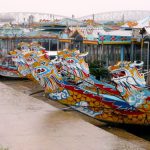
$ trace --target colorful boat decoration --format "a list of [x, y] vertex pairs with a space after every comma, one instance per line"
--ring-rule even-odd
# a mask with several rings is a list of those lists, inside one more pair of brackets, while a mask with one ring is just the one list
[[[25, 69], [29, 68], [27, 66], [23, 64], [23, 57], [20, 56], [22, 55], [29, 52], [30, 51], [36, 51], [40, 52], [44, 51], [45, 53], [45, 48], [42, 47], [39, 43], [35, 42], [33, 42], [29, 44], [29, 43], [22, 42], [18, 44], [18, 49], [17, 49], [13, 51], [11, 51], [7, 54], [3, 55], [2, 51], [0, 51], [0, 74], [1, 76], [17, 78], [22, 78], [26, 76], [26, 71], [30, 71]], [[24, 72], [19, 72], [22, 71]], [[19, 55], [16, 55], [17, 54]]]
[[18, 69], [15, 64], [13, 60], [12, 61], [12, 56], [10, 55], [6, 55], [5, 57], [1, 57], [0, 60], [0, 74], [1, 76], [10, 77], [17, 78], [22, 76], [18, 71]]
[[88, 65], [84, 60], [84, 56], [88, 53], [81, 53], [77, 50], [67, 50], [59, 51], [56, 59], [52, 60], [49, 59], [45, 51], [41, 50], [31, 50], [31, 49], [27, 52], [18, 52], [12, 53], [14, 60], [19, 68], [20, 67], [19, 71], [23, 76], [27, 76], [31, 79], [33, 79], [40, 83], [40, 84], [44, 89], [47, 96], [52, 100], [59, 102], [72, 108], [96, 119], [103, 121], [117, 123], [127, 124], [150, 125], [150, 90], [146, 87], [146, 83], [143, 74], [139, 72], [137, 63], [126, 62], [117, 64], [109, 67], [109, 70], [112, 75], [112, 84], [110, 84], [96, 80], [90, 73]]

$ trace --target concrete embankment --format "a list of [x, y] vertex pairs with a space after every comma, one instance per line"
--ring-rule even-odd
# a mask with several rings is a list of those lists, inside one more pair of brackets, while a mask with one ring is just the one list
[[7, 148], [10, 150], [143, 150], [144, 148], [125, 139], [119, 137], [110, 133], [87, 122], [80, 117], [77, 113], [71, 112], [64, 112], [42, 101], [17, 91], [10, 87], [0, 82], [0, 147]]

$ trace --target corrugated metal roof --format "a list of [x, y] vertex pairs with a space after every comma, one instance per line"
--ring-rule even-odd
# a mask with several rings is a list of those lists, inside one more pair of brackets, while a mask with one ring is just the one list
[[73, 32], [77, 31], [76, 30], [85, 38], [97, 38], [98, 36], [98, 34], [105, 34], [106, 33], [102, 27], [70, 27], [69, 29]]
[[98, 38], [98, 35], [104, 35], [119, 36], [132, 36], [132, 31], [130, 30], [120, 30], [122, 29], [118, 30], [115, 30], [106, 32], [102, 27], [93, 28], [83, 27], [79, 27], [77, 28], [70, 28], [73, 33], [77, 30], [83, 37], [90, 40], [94, 40], [94, 39]]
[[115, 31], [110, 31], [105, 33], [105, 35], [109, 35], [120, 36], [132, 36], [132, 31], [130, 30], [113, 30]]
[[40, 36], [42, 37], [47, 36], [45, 37], [49, 37], [56, 34], [48, 32], [47, 32], [40, 30], [35, 30], [20, 28], [7, 27], [3, 27], [1, 28], [0, 29], [0, 36], [3, 37], [36, 37], [36, 36], [40, 37]]

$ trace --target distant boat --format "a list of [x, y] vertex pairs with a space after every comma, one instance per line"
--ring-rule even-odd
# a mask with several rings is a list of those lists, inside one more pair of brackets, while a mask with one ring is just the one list
[[[18, 59], [16, 63], [16, 57], [15, 59], [13, 55], [5, 54], [5, 55], [0, 57], [0, 75], [2, 76], [16, 78], [20, 78], [25, 77], [25, 71], [24, 71], [20, 73], [20, 68], [18, 68], [18, 64], [17, 63], [18, 61], [20, 67], [21, 65], [21, 60], [20, 62]], [[41, 49], [45, 51], [46, 54], [51, 60], [56, 58], [57, 54], [57, 51], [46, 51], [45, 48], [41, 47], [37, 42], [30, 43], [30, 44], [23, 42], [19, 43], [19, 44], [21, 48], [18, 51], [26, 52], [36, 50], [36, 51], [40, 51]], [[22, 74], [23, 72], [23, 76]]]
[[18, 68], [15, 66], [15, 62], [12, 60], [12, 56], [11, 55], [7, 55], [4, 57], [0, 58], [0, 75], [3, 76], [8, 77], [12, 77], [17, 78], [23, 76], [18, 72]]

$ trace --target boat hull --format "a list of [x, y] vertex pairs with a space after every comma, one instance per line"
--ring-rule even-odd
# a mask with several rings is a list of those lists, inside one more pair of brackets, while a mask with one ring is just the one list
[[56, 101], [60, 103], [68, 106], [75, 110], [80, 112], [93, 118], [97, 119], [101, 121], [108, 122], [124, 124], [147, 125], [150, 125], [150, 113], [148, 113], [140, 111], [134, 107], [131, 106], [126, 102], [114, 96], [110, 96], [106, 94], [99, 94], [99, 95], [86, 92], [83, 90], [77, 87], [71, 86], [72, 85], [59, 84], [60, 86], [63, 90], [60, 92], [48, 94], [48, 97], [52, 100]]
[[0, 75], [6, 77], [16, 78], [20, 78], [21, 76], [18, 71], [19, 70], [14, 69], [6, 68], [2, 66], [0, 66]]

